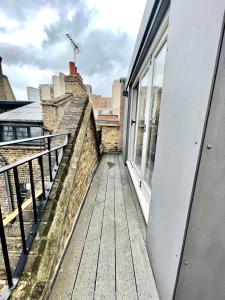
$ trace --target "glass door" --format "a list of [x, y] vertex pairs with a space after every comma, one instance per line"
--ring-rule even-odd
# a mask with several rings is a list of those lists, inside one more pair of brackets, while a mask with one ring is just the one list
[[135, 152], [134, 150], [134, 162], [137, 169], [137, 171], [140, 175], [141, 177], [142, 163], [143, 158], [144, 154], [143, 151], [144, 141], [144, 137], [146, 129], [146, 125], [145, 118], [147, 104], [149, 97], [149, 81], [150, 69], [148, 68], [147, 70], [140, 81], [138, 99], [138, 107], [136, 115], [137, 115], [136, 120], [137, 120], [136, 127]]
[[151, 91], [151, 96], [150, 107], [147, 122], [146, 120], [147, 126], [145, 144], [146, 144], [145, 159], [143, 167], [143, 171], [142, 175], [143, 181], [143, 192], [145, 197], [149, 197], [152, 184], [152, 177], [154, 168], [157, 142], [159, 121], [160, 113], [160, 109], [162, 90], [163, 84], [164, 70], [167, 47], [166, 42], [161, 49], [155, 57], [153, 64], [153, 69], [154, 67], [153, 73]]
[[155, 162], [156, 148], [157, 141], [161, 99], [163, 83], [164, 68], [167, 49], [167, 45], [164, 41], [155, 51], [152, 56], [152, 62], [148, 66], [133, 90], [131, 120], [130, 129], [131, 134], [130, 143], [130, 158], [133, 169], [132, 171], [141, 194], [139, 198], [142, 209], [145, 216], [148, 214], [150, 203], [152, 180], [152, 176]]

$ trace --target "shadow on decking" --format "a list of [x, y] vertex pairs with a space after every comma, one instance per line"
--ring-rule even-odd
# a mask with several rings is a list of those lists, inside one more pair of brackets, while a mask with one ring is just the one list
[[158, 299], [154, 281], [149, 261], [145, 244], [146, 226], [136, 196], [134, 189], [120, 155], [105, 154], [102, 159], [94, 177], [66, 252], [59, 271], [51, 291], [50, 299], [116, 299]]

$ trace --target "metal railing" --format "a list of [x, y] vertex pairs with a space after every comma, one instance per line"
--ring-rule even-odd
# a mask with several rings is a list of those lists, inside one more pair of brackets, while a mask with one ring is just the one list
[[[0, 234], [3, 258], [8, 285], [8, 289], [2, 294], [1, 298], [5, 299], [9, 296], [10, 292], [16, 285], [22, 272], [30, 249], [37, 232], [38, 226], [41, 220], [53, 182], [58, 170], [60, 162], [61, 162], [65, 148], [68, 143], [69, 133], [64, 133], [62, 134], [56, 134], [18, 140], [0, 143], [0, 147], [8, 147], [15, 144], [21, 144], [42, 139], [46, 141], [47, 149], [41, 152], [24, 159], [21, 159], [13, 163], [4, 166], [0, 168], [0, 175], [10, 171], [12, 172], [12, 178], [15, 188], [15, 197], [17, 205], [16, 209], [4, 218], [3, 219], [1, 204], [0, 207]], [[18, 215], [19, 221], [20, 234], [22, 245], [22, 251], [14, 272], [12, 272], [9, 255], [5, 230], [5, 226], [14, 220]], [[18, 166], [27, 165], [29, 173], [30, 188], [31, 196], [30, 198], [24, 201], [21, 195], [20, 184], [20, 179], [18, 170]], [[25, 233], [23, 215], [23, 210], [32, 204], [33, 220], [30, 232], [26, 238]], [[37, 159], [40, 172], [41, 189], [37, 192], [34, 179], [34, 168], [33, 163]], [[46, 178], [44, 172], [43, 160], [44, 156], [47, 156], [49, 179], [47, 188], [45, 183]], [[51, 147], [51, 142], [53, 138], [59, 137], [60, 136], [65, 136], [64, 142], [57, 146]], [[52, 153], [54, 153], [54, 167], [52, 163]], [[37, 206], [37, 198], [42, 196], [41, 202], [39, 200]]]
[[98, 129], [100, 130], [97, 130], [97, 139], [100, 146], [102, 143], [102, 129]]

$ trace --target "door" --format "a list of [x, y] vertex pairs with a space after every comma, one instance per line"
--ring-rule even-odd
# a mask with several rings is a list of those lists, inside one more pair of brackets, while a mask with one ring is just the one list
[[167, 47], [166, 41], [156, 49], [153, 55], [152, 60], [148, 65], [135, 88], [133, 91], [132, 107], [131, 120], [130, 159], [132, 163], [134, 175], [139, 183], [139, 188], [142, 194], [140, 201], [143, 212], [145, 216], [148, 214], [150, 203], [152, 176], [154, 168], [157, 141], [161, 99], [163, 83], [164, 69]]

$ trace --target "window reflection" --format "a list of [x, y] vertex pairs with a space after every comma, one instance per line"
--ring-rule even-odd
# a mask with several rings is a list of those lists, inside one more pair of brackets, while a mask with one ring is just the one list
[[3, 129], [0, 131], [2, 131], [3, 141], [10, 141], [14, 139], [14, 135], [12, 126], [3, 126]]
[[141, 169], [142, 154], [143, 142], [145, 127], [145, 111], [147, 98], [147, 94], [149, 82], [149, 70], [148, 70], [143, 77], [140, 84], [139, 98], [138, 109], [138, 125], [137, 123], [138, 129], [137, 127], [136, 143], [135, 162], [138, 168]]
[[153, 71], [153, 79], [151, 99], [151, 110], [149, 122], [148, 121], [149, 126], [149, 130], [147, 146], [147, 156], [144, 177], [147, 183], [151, 186], [151, 182], [155, 159], [156, 148], [158, 129], [159, 118], [160, 112], [160, 107], [162, 90], [164, 71], [166, 52], [167, 48], [166, 43], [156, 57], [154, 62]]

